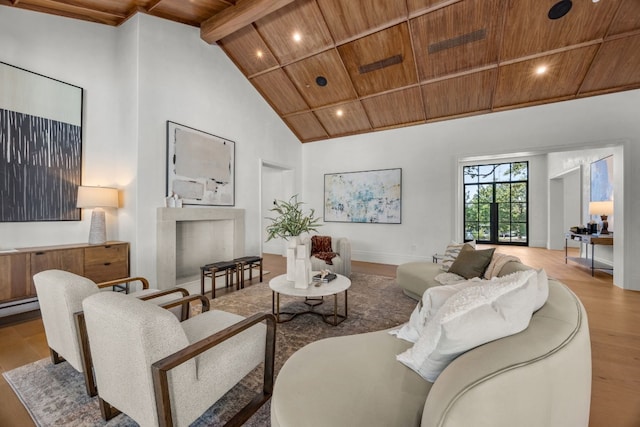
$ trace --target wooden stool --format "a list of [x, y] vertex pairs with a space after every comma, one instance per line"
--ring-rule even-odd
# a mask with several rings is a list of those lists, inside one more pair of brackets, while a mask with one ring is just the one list
[[249, 267], [249, 280], [252, 280], [252, 270], [255, 265], [259, 265], [259, 272], [260, 283], [263, 279], [263, 266], [262, 264], [263, 258], [258, 256], [246, 256], [244, 257], [237, 258], [232, 261], [241, 265], [240, 287], [244, 289], [244, 284], [245, 278], [244, 273], [247, 266]]
[[240, 289], [241, 282], [240, 277], [241, 264], [234, 261], [224, 261], [208, 264], [201, 267], [201, 295], [205, 295], [204, 281], [205, 277], [210, 277], [212, 281], [212, 299], [214, 299], [216, 290], [215, 281], [216, 277], [220, 277], [223, 275], [217, 273], [224, 273], [225, 277], [225, 287], [233, 286], [234, 279], [232, 274], [236, 273], [236, 289]]

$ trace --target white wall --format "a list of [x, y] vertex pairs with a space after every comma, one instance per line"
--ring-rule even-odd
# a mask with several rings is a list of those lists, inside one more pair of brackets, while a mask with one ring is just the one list
[[[603, 146], [610, 143], [619, 144], [624, 148], [624, 175], [616, 185], [622, 201], [616, 200], [616, 212], [624, 211], [624, 224], [616, 223], [617, 241], [622, 244], [625, 270], [617, 273], [615, 279], [617, 285], [640, 290], [640, 265], [632, 260], [632, 255], [640, 252], [640, 168], [630, 168], [640, 161], [640, 90], [631, 91], [417, 126], [305, 144], [303, 148], [304, 199], [321, 213], [323, 205], [323, 177], [324, 173], [403, 167], [403, 208], [401, 225], [325, 223], [321, 233], [352, 238], [354, 259], [395, 264], [415, 259], [428, 259], [432, 253], [443, 250], [448, 241], [461, 238], [462, 229], [461, 210], [461, 187], [459, 183], [458, 160], [492, 158], [496, 156], [520, 156]], [[542, 192], [540, 199], [547, 200], [547, 185], [536, 190]], [[542, 171], [548, 177], [549, 171]]]
[[[84, 88], [83, 135], [83, 155], [82, 182], [86, 185], [118, 186], [117, 173], [113, 173], [119, 160], [117, 145], [121, 139], [118, 112], [121, 106], [116, 83], [116, 28], [12, 8], [2, 7], [0, 11], [0, 61]], [[88, 241], [91, 211], [84, 211], [82, 221], [50, 222], [0, 223], [0, 248], [26, 247], [84, 242]], [[107, 213], [108, 239], [119, 239], [118, 221], [115, 213], [110, 208]]]
[[[0, 9], [0, 61], [28, 69], [84, 88], [83, 183], [90, 185], [112, 185], [121, 189], [122, 207], [108, 216], [108, 238], [130, 241], [132, 273], [145, 276], [154, 282], [156, 275], [156, 208], [164, 205], [166, 166], [166, 121], [170, 120], [233, 140], [236, 144], [236, 207], [246, 209], [246, 253], [257, 255], [260, 247], [259, 188], [259, 158], [276, 163], [299, 165], [301, 161], [301, 144], [217, 45], [211, 46], [202, 41], [196, 28], [139, 14], [117, 28], [4, 7]], [[82, 222], [0, 223], [0, 248], [35, 246], [82, 242], [88, 239], [90, 215], [84, 215]]]
[[277, 163], [297, 165], [301, 160], [301, 144], [218, 46], [211, 46], [202, 41], [198, 29], [142, 14], [135, 17], [139, 33], [139, 116], [137, 181], [138, 179], [136, 224], [137, 240], [137, 272], [153, 278], [156, 270], [155, 250], [156, 246], [156, 208], [163, 206], [166, 189], [166, 120], [172, 121], [234, 141], [236, 149], [236, 170], [235, 207], [245, 208], [245, 250], [248, 255], [259, 255], [261, 233], [259, 200], [260, 158]]

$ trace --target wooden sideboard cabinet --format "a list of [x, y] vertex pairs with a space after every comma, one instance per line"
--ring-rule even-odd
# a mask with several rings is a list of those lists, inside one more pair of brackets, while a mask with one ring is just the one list
[[50, 269], [58, 269], [72, 272], [87, 277], [97, 283], [127, 277], [129, 273], [129, 242], [112, 241], [102, 245], [74, 244], [54, 246], [23, 248], [10, 252], [0, 252], [0, 307], [9, 306], [12, 301], [18, 303], [22, 300], [36, 297], [36, 292], [32, 277], [39, 272]]

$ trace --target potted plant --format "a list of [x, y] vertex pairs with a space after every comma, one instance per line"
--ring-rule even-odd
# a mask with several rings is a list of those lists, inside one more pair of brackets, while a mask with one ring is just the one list
[[[281, 237], [289, 241], [286, 253], [287, 259], [287, 280], [295, 282], [296, 287], [306, 288], [309, 283], [304, 283], [306, 280], [296, 278], [296, 253], [300, 244], [300, 234], [313, 231], [318, 231], [316, 227], [320, 226], [319, 218], [314, 217], [315, 212], [312, 208], [309, 214], [305, 215], [302, 210], [303, 202], [298, 201], [297, 195], [290, 197], [289, 202], [274, 200], [274, 206], [270, 211], [279, 214], [276, 218], [266, 218], [273, 222], [266, 229], [268, 236], [267, 241], [277, 237]], [[310, 276], [310, 264], [309, 260], [305, 260], [308, 268]]]
[[301, 234], [307, 232], [316, 231], [320, 224], [320, 219], [314, 217], [315, 212], [312, 208], [309, 214], [305, 215], [302, 210], [303, 202], [298, 201], [298, 195], [293, 195], [288, 202], [280, 200], [274, 200], [274, 206], [270, 211], [279, 214], [276, 218], [266, 217], [272, 222], [266, 229], [268, 236], [267, 241], [279, 237], [283, 238], [287, 240], [292, 237], [297, 238]]

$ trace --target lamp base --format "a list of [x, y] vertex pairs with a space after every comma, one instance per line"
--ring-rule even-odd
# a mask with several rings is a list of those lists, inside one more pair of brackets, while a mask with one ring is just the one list
[[89, 239], [88, 243], [92, 245], [100, 245], [106, 243], [106, 228], [105, 213], [102, 208], [94, 208], [92, 213], [90, 230]]
[[601, 229], [600, 234], [610, 234], [608, 230], [608, 220], [607, 222], [608, 216], [606, 215], [601, 215], [602, 224], [602, 228]]

